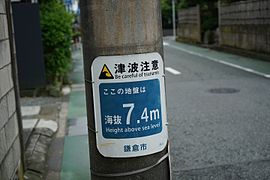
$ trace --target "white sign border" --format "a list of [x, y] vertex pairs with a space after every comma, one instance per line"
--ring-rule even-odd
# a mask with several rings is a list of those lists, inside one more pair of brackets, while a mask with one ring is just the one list
[[[145, 54], [138, 54], [118, 56], [100, 56], [96, 58], [93, 62], [91, 67], [92, 77], [92, 84], [94, 105], [95, 127], [97, 132], [96, 136], [97, 146], [98, 151], [105, 157], [109, 157], [122, 158], [143, 156], [153, 154], [162, 151], [166, 147], [168, 139], [166, 104], [165, 90], [164, 63], [159, 53], [147, 53]], [[162, 118], [162, 130], [159, 134], [152, 135], [145, 137], [132, 138], [122, 139], [108, 139], [104, 138], [102, 134], [101, 111], [100, 102], [99, 85], [102, 83], [137, 82], [138, 81], [152, 80], [157, 78], [160, 82], [160, 95]], [[125, 63], [130, 61], [140, 63], [138, 62], [150, 60], [148, 59], [158, 60], [159, 64], [159, 74], [151, 77], [143, 78], [125, 79], [113, 79], [99, 80], [99, 75], [105, 63], [110, 71], [115, 69], [111, 66], [117, 63]], [[123, 152], [123, 146], [127, 144], [140, 144], [143, 143], [147, 143], [148, 147], [146, 151], [130, 152]]]

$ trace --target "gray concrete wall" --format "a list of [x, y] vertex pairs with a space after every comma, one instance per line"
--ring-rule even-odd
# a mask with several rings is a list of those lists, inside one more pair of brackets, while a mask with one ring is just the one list
[[9, 38], [7, 17], [5, 4], [5, 0], [0, 0], [0, 179], [3, 180], [12, 179], [18, 167], [20, 159], [20, 143], [19, 139], [16, 109], [15, 95], [14, 88], [14, 83], [12, 77], [11, 57], [10, 46]]
[[264, 53], [270, 53], [270, 0], [248, 0], [246, 1], [242, 1], [229, 4], [220, 4], [219, 10], [220, 42], [220, 46], [230, 46], [230, 47]]
[[180, 41], [186, 41], [197, 42], [201, 42], [201, 27], [200, 10], [199, 6], [195, 6], [197, 7], [192, 7], [187, 9], [181, 10], [178, 11], [178, 18], [177, 35], [177, 39]]

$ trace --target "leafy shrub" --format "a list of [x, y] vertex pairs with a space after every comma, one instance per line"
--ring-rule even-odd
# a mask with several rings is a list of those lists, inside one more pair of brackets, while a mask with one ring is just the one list
[[162, 17], [162, 25], [164, 29], [168, 29], [167, 28], [169, 29], [172, 28], [172, 5], [170, 0], [161, 0]]
[[63, 3], [59, 0], [41, 0], [40, 3], [41, 25], [44, 53], [45, 62], [47, 78], [49, 85], [57, 85], [62, 84], [64, 79], [66, 78], [69, 71], [71, 67], [71, 50], [70, 52], [72, 33], [72, 15], [65, 10]]
[[[187, 8], [196, 6], [197, 4], [200, 5], [201, 11], [201, 15], [202, 25], [201, 23], [203, 33], [209, 30], [215, 30], [218, 26], [218, 11], [217, 4], [218, 0], [179, 0], [177, 6], [178, 9], [185, 9]], [[226, 1], [235, 1], [233, 0], [223, 0]]]
[[201, 17], [202, 25], [201, 23], [202, 31], [203, 32], [205, 32], [209, 30], [215, 30], [218, 26], [218, 10], [217, 3], [215, 3], [211, 2], [213, 3], [203, 4], [201, 6]]

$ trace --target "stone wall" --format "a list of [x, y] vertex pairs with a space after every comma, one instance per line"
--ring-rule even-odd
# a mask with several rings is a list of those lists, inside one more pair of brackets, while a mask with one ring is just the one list
[[6, 180], [14, 177], [20, 161], [20, 143], [18, 129], [18, 124], [17, 117], [15, 96], [14, 83], [12, 76], [11, 54], [9, 37], [7, 13], [6, 9], [5, 0], [0, 0], [0, 179]]
[[219, 8], [219, 17], [220, 37], [219, 41], [221, 46], [226, 46], [259, 52], [262, 53], [270, 53], [270, 0], [248, 0], [246, 1], [242, 1], [229, 4], [221, 4]]
[[177, 39], [181, 41], [201, 42], [201, 26], [200, 11], [200, 7], [198, 6], [194, 7], [192, 7], [187, 9], [181, 10], [178, 11], [178, 15], [177, 34]]

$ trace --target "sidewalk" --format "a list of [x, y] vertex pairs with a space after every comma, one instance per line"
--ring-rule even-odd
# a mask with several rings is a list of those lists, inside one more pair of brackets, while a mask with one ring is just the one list
[[61, 105], [63, 101], [62, 97], [55, 98], [51, 97], [24, 97], [19, 100], [21, 100], [22, 123], [23, 125], [23, 139], [25, 150], [25, 162], [26, 168], [25, 175], [25, 179], [29, 179], [40, 180], [44, 178], [46, 174], [47, 169], [46, 164], [46, 159], [50, 145], [54, 138], [54, 134], [58, 131], [59, 117], [59, 113], [61, 109]]
[[70, 94], [68, 110], [68, 114], [66, 126], [66, 134], [64, 142], [64, 151], [62, 165], [61, 176], [61, 180], [73, 180], [77, 179], [82, 180], [90, 180], [90, 175], [89, 156], [87, 123], [86, 110], [86, 105], [84, 85], [83, 66], [83, 59], [81, 49], [77, 49], [72, 53], [73, 63], [73, 70], [70, 76], [70, 79], [73, 83], [71, 92]]

